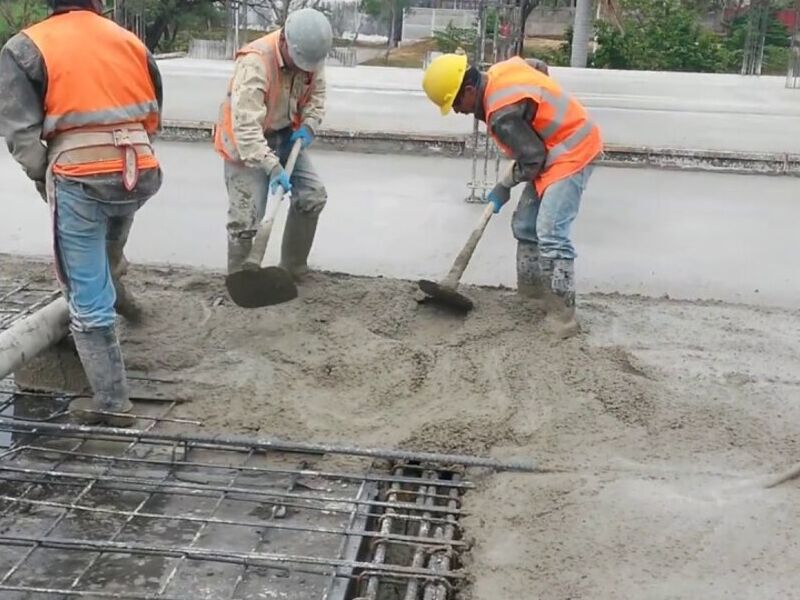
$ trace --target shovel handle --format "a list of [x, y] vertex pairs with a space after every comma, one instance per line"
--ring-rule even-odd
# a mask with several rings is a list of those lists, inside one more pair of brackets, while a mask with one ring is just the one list
[[494, 212], [494, 208], [492, 202], [487, 204], [479, 219], [478, 223], [454, 262], [450, 271], [444, 281], [443, 285], [452, 289], [455, 289], [472, 256], [477, 245], [481, 238], [486, 227]]
[[[279, 186], [277, 191], [267, 200], [268, 207], [264, 217], [260, 224], [253, 241], [252, 246], [244, 265], [245, 268], [259, 268], [263, 259], [271, 234], [275, 219], [280, 208], [284, 193], [283, 187]], [[301, 140], [296, 140], [293, 145], [285, 168], [288, 175], [291, 176], [301, 148]]]

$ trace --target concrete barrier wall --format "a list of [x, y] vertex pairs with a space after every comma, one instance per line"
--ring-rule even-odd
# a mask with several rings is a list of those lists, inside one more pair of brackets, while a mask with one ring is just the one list
[[574, 17], [574, 9], [568, 8], [554, 8], [540, 7], [533, 10], [530, 15], [526, 24], [525, 33], [527, 37], [560, 37], [564, 35], [568, 27], [572, 24]]
[[416, 8], [406, 9], [403, 16], [402, 40], [405, 41], [432, 38], [434, 31], [444, 29], [451, 23], [456, 27], [463, 28], [475, 27], [478, 16], [477, 11], [472, 10]]

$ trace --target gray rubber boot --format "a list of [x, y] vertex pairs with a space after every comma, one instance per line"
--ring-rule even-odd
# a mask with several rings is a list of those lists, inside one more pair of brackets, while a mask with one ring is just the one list
[[95, 413], [86, 411], [98, 411], [118, 413], [131, 413], [133, 406], [130, 401], [126, 373], [120, 346], [114, 328], [110, 327], [82, 332], [73, 330], [72, 335], [89, 383], [94, 393], [93, 399], [81, 399], [71, 404], [70, 409], [79, 421], [86, 424], [104, 423], [113, 427], [128, 427], [134, 424], [136, 419], [135, 415], [123, 415], [115, 416]]
[[562, 259], [547, 259], [540, 259], [543, 278], [546, 284], [544, 298], [545, 312], [546, 310], [545, 326], [548, 331], [561, 339], [569, 338], [577, 334], [581, 329], [576, 318], [575, 297], [574, 260]]
[[319, 217], [319, 213], [303, 212], [298, 211], [291, 207], [288, 213], [282, 241], [280, 266], [289, 272], [298, 281], [309, 271], [307, 261], [314, 239]]
[[123, 253], [124, 242], [110, 241], [107, 244], [108, 257], [112, 276], [112, 280], [116, 294], [116, 299], [114, 307], [116, 312], [127, 320], [133, 323], [137, 323], [141, 321], [142, 315], [142, 309], [134, 297], [127, 289], [121, 279], [127, 272], [129, 263]]
[[544, 309], [544, 296], [545, 290], [539, 257], [539, 249], [537, 244], [518, 240], [517, 245], [516, 263], [517, 281], [517, 293], [537, 309]]
[[252, 239], [228, 239], [228, 275], [242, 270], [243, 265], [249, 254], [252, 246]]

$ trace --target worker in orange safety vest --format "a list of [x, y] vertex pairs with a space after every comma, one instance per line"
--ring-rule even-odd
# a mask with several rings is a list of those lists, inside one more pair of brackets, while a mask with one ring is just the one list
[[155, 61], [140, 39], [103, 16], [104, 5], [100, 0], [49, 0], [50, 16], [12, 37], [0, 52], [0, 128], [10, 152], [36, 186], [50, 207], [56, 272], [69, 308], [71, 334], [95, 396], [75, 401], [70, 408], [82, 423], [130, 427], [135, 421], [129, 396], [126, 373], [115, 325], [117, 311], [132, 322], [141, 318], [141, 310], [120, 280], [128, 266], [123, 251], [136, 211], [161, 188], [162, 173], [150, 141], [159, 128], [162, 102], [161, 79]]
[[503, 153], [514, 161], [488, 196], [496, 214], [510, 198], [511, 188], [520, 183], [525, 184], [512, 220], [512, 229], [517, 242], [517, 293], [545, 309], [547, 328], [562, 338], [571, 337], [579, 331], [575, 310], [574, 262], [576, 255], [570, 236], [570, 228], [578, 213], [582, 194], [585, 190], [595, 162], [603, 149], [600, 131], [581, 104], [549, 76], [547, 67], [540, 61], [529, 61], [516, 57], [497, 63], [484, 72], [469, 64], [465, 54], [444, 54], [433, 60], [424, 74], [423, 89], [431, 101], [446, 115], [452, 110], [461, 114], [471, 114], [487, 124], [487, 130]]

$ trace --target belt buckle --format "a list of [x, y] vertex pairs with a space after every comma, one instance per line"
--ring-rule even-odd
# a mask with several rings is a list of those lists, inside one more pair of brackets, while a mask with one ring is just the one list
[[114, 145], [118, 147], [125, 146], [132, 146], [133, 144], [131, 140], [129, 130], [117, 129], [112, 132], [114, 143]]

